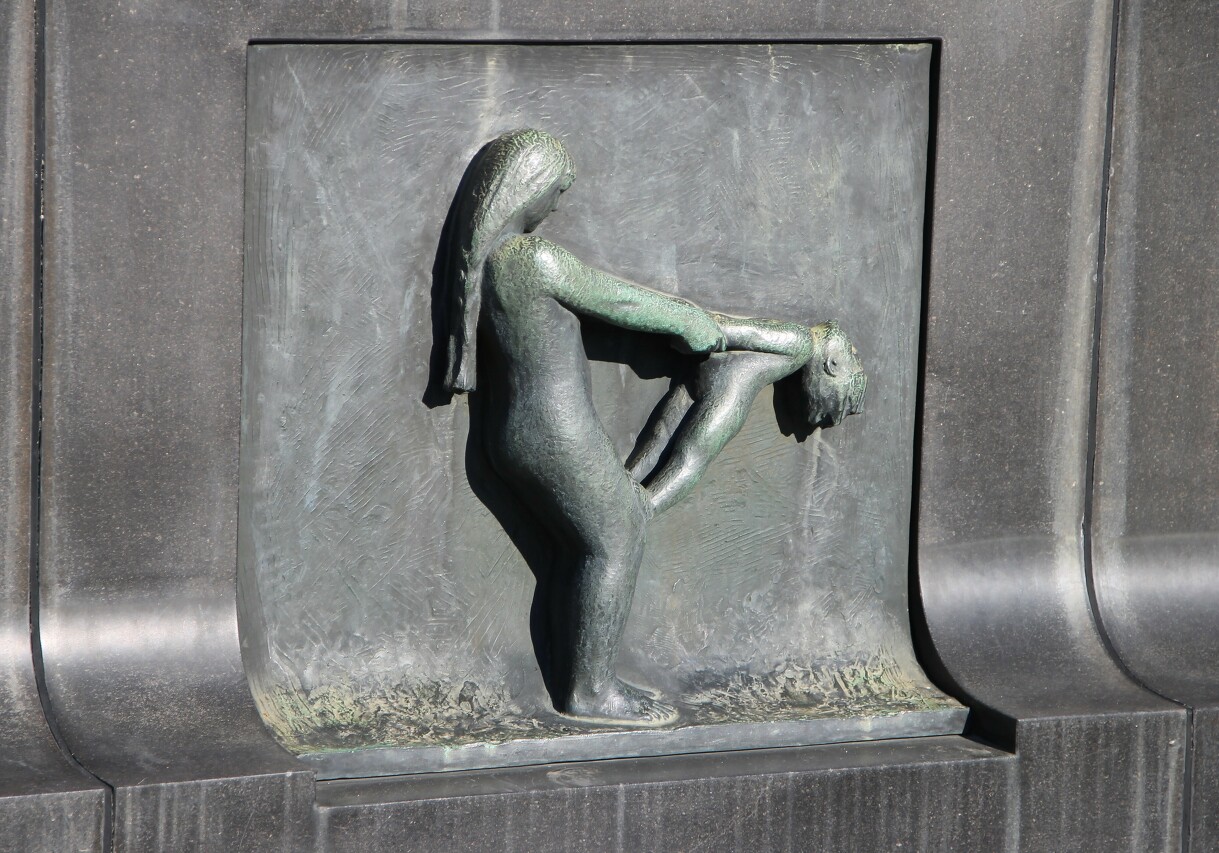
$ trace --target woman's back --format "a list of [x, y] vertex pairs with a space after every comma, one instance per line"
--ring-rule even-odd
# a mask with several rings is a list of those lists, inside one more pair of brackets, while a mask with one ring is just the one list
[[591, 405], [587, 361], [584, 356], [579, 319], [555, 297], [573, 284], [568, 280], [580, 274], [579, 263], [566, 251], [542, 238], [530, 235], [514, 235], [504, 240], [488, 255], [483, 280], [484, 301], [482, 325], [496, 343], [498, 359], [502, 359], [502, 377], [518, 393], [511, 396], [515, 401], [526, 387], [551, 398], [576, 392]]

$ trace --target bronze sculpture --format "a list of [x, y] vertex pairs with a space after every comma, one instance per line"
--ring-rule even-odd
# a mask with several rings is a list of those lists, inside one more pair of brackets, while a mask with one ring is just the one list
[[[677, 720], [677, 710], [646, 690], [623, 681], [616, 674], [615, 661], [631, 605], [649, 519], [687, 494], [719, 451], [741, 427], [754, 398], [764, 386], [800, 371], [809, 427], [837, 423], [860, 408], [866, 383], [853, 348], [834, 322], [813, 328], [778, 321], [742, 319], [708, 312], [686, 300], [662, 294], [587, 266], [561, 247], [531, 234], [574, 181], [574, 166], [559, 140], [543, 131], [524, 129], [503, 134], [484, 147], [469, 169], [458, 198], [446, 274], [450, 296], [446, 386], [453, 394], [473, 391], [480, 371], [486, 398], [488, 454], [496, 471], [532, 508], [536, 517], [571, 561], [566, 594], [554, 606], [565, 652], [559, 710], [585, 721], [615, 725], [664, 726]], [[582, 315], [630, 330], [669, 335], [680, 350], [704, 358], [690, 381], [677, 385], [662, 402], [647, 438], [624, 466], [593, 408], [588, 364], [579, 335]], [[476, 359], [479, 340], [491, 350], [490, 358]]]

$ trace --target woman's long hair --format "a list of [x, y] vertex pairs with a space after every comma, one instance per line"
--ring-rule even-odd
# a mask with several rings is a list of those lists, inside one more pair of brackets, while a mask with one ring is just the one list
[[446, 276], [449, 299], [447, 367], [444, 386], [450, 393], [464, 393], [476, 389], [476, 343], [484, 264], [489, 254], [502, 236], [511, 229], [523, 229], [523, 214], [536, 202], [558, 185], [565, 189], [575, 177], [571, 159], [558, 139], [540, 130], [520, 129], [503, 133], [483, 148], [472, 166], [469, 180], [457, 205], [458, 216], [450, 245]]

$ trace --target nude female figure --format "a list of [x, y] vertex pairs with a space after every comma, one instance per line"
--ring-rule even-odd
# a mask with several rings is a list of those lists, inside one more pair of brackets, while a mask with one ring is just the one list
[[[474, 391], [477, 363], [485, 392], [491, 464], [572, 557], [568, 582], [565, 682], [560, 711], [601, 723], [660, 726], [676, 720], [676, 709], [616, 676], [615, 659], [630, 608], [643, 550], [650, 499], [629, 475], [593, 409], [589, 366], [582, 344], [579, 316], [590, 316], [626, 329], [670, 335], [678, 347], [695, 354], [723, 350], [726, 338], [712, 317], [690, 302], [643, 288], [587, 266], [557, 245], [529, 234], [551, 211], [574, 179], [573, 164], [557, 138], [528, 129], [506, 133], [489, 143], [471, 169], [459, 205], [446, 276], [451, 294], [447, 386], [454, 393]], [[476, 346], [489, 350], [491, 357], [476, 360]]]
[[[566, 596], [555, 608], [564, 623], [565, 675], [559, 702], [564, 713], [597, 723], [657, 727], [677, 720], [676, 708], [616, 676], [615, 663], [641, 564], [647, 520], [685, 495], [744, 421], [754, 397], [766, 385], [804, 368], [810, 425], [838, 421], [859, 407], [864, 385], [852, 347], [832, 323], [814, 329], [770, 320], [746, 320], [711, 314], [685, 300], [659, 293], [588, 267], [559, 246], [531, 234], [575, 180], [573, 164], [559, 141], [545, 132], [527, 129], [505, 133], [487, 145], [470, 168], [456, 204], [457, 217], [446, 272], [450, 298], [447, 387], [453, 393], [473, 392], [477, 373], [485, 384], [489, 457], [492, 465], [571, 558]], [[677, 348], [692, 354], [719, 353], [730, 346], [738, 351], [707, 358], [690, 383], [678, 386], [661, 402], [662, 414], [626, 470], [595, 412], [579, 317], [593, 317], [626, 329], [669, 335]], [[479, 345], [493, 354], [476, 361]]]

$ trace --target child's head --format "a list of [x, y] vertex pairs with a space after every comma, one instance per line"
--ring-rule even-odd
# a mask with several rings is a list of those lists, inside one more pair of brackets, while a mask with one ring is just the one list
[[802, 369], [801, 380], [804, 391], [805, 412], [810, 427], [824, 427], [838, 424], [848, 415], [861, 412], [867, 379], [859, 361], [856, 349], [834, 320], [811, 328], [814, 355]]

